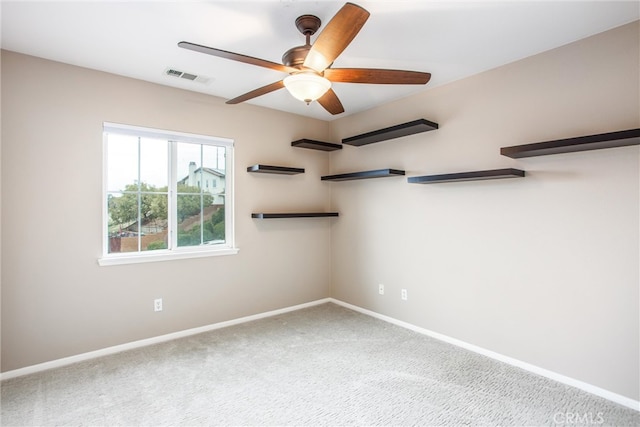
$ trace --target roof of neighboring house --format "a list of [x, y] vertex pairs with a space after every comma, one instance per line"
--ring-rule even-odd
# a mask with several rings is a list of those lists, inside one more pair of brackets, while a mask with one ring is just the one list
[[[198, 168], [194, 170], [194, 174], [200, 171], [201, 170], [206, 173], [219, 177], [224, 178], [225, 174], [223, 170], [205, 167], [203, 168]], [[178, 181], [180, 183], [184, 182], [188, 180], [189, 176], [188, 175]]]

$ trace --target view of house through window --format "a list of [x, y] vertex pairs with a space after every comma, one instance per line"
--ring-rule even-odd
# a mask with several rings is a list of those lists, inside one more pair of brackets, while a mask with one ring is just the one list
[[230, 140], [120, 125], [105, 124], [106, 188], [106, 254], [139, 253], [150, 251], [171, 251], [182, 248], [206, 247], [212, 249], [217, 245], [229, 246], [230, 242], [229, 229], [229, 220], [225, 207], [231, 197], [228, 178], [231, 171], [230, 156], [233, 144]]

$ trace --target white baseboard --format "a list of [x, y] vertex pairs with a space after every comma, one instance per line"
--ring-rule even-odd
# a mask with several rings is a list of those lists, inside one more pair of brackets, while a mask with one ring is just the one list
[[460, 340], [389, 317], [330, 297], [330, 302], [390, 323], [448, 343], [471, 351], [550, 379], [579, 389], [635, 410], [640, 412], [640, 401], [634, 400], [625, 396], [607, 390], [528, 363]]
[[553, 380], [582, 390], [640, 412], [640, 402], [604, 389], [531, 364], [492, 351], [445, 335], [419, 327], [403, 321], [332, 298], [325, 298], [319, 300], [222, 322], [123, 344], [30, 366], [18, 369], [0, 373], [0, 381], [65, 366], [97, 358], [193, 335], [282, 314], [330, 302], [361, 313], [448, 343], [474, 352]]
[[84, 361], [125, 351], [139, 348], [210, 331], [286, 313], [326, 303], [331, 302], [331, 298], [326, 298], [320, 300], [248, 316], [204, 326], [132, 342], [72, 356], [13, 370], [0, 373], [0, 380], [4, 380], [61, 367]]

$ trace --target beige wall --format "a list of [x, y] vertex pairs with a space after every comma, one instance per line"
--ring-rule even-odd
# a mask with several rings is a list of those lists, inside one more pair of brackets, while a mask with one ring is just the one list
[[[519, 179], [426, 185], [407, 184], [405, 177], [333, 183], [332, 205], [342, 216], [332, 226], [333, 297], [426, 328], [633, 398], [639, 399], [639, 147], [631, 147], [515, 160], [499, 155], [499, 147], [640, 127], [639, 38], [637, 22], [609, 32], [381, 107], [333, 122], [332, 130], [336, 139], [420, 118], [438, 122], [440, 130], [360, 147], [347, 147], [331, 156], [332, 173], [385, 168], [404, 169], [411, 176], [512, 167], [527, 170], [527, 178]], [[401, 301], [400, 289], [408, 289], [408, 301]], [[386, 285], [385, 296], [378, 295], [378, 283]]]
[[[331, 296], [610, 390], [638, 400], [639, 317], [639, 148], [634, 147], [516, 160], [500, 156], [498, 147], [639, 127], [638, 30], [637, 23], [379, 108], [328, 123], [245, 105], [227, 106], [219, 99], [7, 52], [2, 55], [2, 371], [6, 371], [75, 354]], [[236, 234], [240, 253], [235, 256], [98, 268], [101, 245], [101, 123], [105, 121], [229, 137], [236, 140]], [[528, 170], [526, 179], [412, 186], [403, 178], [328, 183], [319, 181], [319, 175], [389, 167], [404, 169], [412, 175], [512, 167]], [[439, 131], [331, 153], [290, 148], [290, 141], [297, 138], [336, 139], [422, 117], [440, 123]], [[257, 221], [248, 218], [254, 210], [321, 209], [339, 209], [340, 219]], [[246, 174], [245, 167], [257, 163], [307, 167], [307, 174], [289, 177]], [[163, 296], [165, 309], [161, 314], [152, 312], [152, 299]], [[41, 171], [47, 171], [47, 191], [42, 191]], [[409, 301], [400, 301], [401, 288], [408, 289]], [[378, 282], [386, 285], [386, 295], [377, 295]]]
[[[329, 253], [331, 219], [258, 221], [250, 218], [250, 212], [265, 210], [328, 210], [330, 188], [318, 178], [328, 172], [328, 153], [290, 147], [290, 141], [304, 137], [327, 140], [328, 123], [246, 105], [228, 106], [220, 99], [8, 52], [2, 52], [2, 371], [10, 370], [102, 348], [329, 297], [330, 284]], [[102, 121], [235, 138], [236, 236], [238, 255], [143, 264], [99, 267], [97, 261], [102, 249]], [[282, 176], [248, 174], [245, 167], [259, 163], [307, 168], [304, 175]], [[153, 312], [153, 298], [164, 299], [164, 312]]]

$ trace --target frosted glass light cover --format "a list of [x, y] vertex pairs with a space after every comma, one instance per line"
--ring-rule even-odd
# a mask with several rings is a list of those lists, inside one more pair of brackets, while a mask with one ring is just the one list
[[298, 99], [307, 103], [314, 101], [326, 93], [331, 87], [331, 82], [325, 78], [313, 73], [299, 73], [288, 76], [284, 80], [284, 85], [293, 96]]

